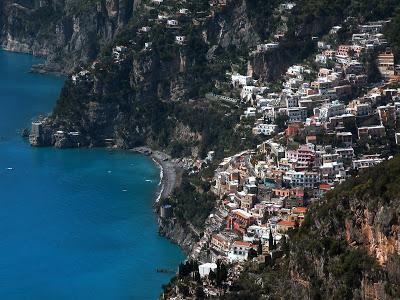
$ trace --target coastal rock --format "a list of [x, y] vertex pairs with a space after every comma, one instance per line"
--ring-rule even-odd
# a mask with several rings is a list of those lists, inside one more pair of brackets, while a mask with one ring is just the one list
[[169, 239], [180, 246], [186, 253], [190, 253], [192, 250], [195, 244], [199, 239], [197, 233], [191, 230], [191, 226], [181, 224], [175, 220], [171, 219], [162, 219], [160, 216], [158, 219], [159, 230], [159, 234]]

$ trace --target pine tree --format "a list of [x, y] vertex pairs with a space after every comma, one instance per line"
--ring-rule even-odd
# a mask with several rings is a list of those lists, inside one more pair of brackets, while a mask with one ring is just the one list
[[274, 241], [272, 233], [272, 231], [270, 228], [269, 237], [269, 250], [270, 252], [275, 249]]
[[179, 265], [178, 269], [178, 273], [179, 277], [183, 277], [184, 275], [184, 268], [185, 268], [183, 263], [181, 262]]
[[258, 243], [258, 248], [257, 249], [258, 255], [261, 255], [262, 253], [262, 247], [263, 249], [262, 244], [261, 238]]
[[194, 274], [194, 278], [196, 282], [201, 282], [201, 279], [199, 271], [195, 271]]
[[214, 271], [210, 270], [208, 277], [208, 278], [211, 282], [215, 282], [214, 281], [216, 278], [216, 273], [215, 275]]

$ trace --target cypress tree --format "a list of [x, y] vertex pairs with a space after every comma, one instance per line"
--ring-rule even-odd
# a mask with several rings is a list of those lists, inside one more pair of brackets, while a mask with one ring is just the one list
[[274, 241], [272, 233], [272, 231], [270, 228], [269, 237], [269, 251], [271, 252], [274, 248]]

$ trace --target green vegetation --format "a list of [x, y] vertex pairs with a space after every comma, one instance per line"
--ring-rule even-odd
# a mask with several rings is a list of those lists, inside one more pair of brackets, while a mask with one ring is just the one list
[[193, 183], [194, 179], [189, 177], [185, 174], [182, 179], [181, 187], [175, 191], [171, 198], [166, 200], [166, 202], [172, 205], [174, 212], [174, 216], [181, 222], [191, 221], [189, 222], [199, 229], [204, 227], [204, 222], [214, 207], [216, 202], [215, 195], [210, 192], [208, 186], [208, 190], [201, 190]]
[[369, 1], [351, 0], [339, 0], [335, 1], [323, 0], [298, 0], [296, 6], [293, 10], [293, 14], [295, 17], [295, 23], [298, 27], [305, 23], [305, 27], [304, 34], [309, 33], [320, 36], [326, 33], [332, 26], [341, 24], [347, 17], [351, 17], [365, 21], [373, 21], [387, 18], [391, 16], [397, 7], [399, 7], [399, 2], [395, 0], [373, 0]]
[[400, 56], [400, 6], [396, 8], [394, 16], [385, 33], [393, 51], [395, 55], [397, 62], [399, 62]]
[[279, 0], [266, 1], [262, 0], [246, 0], [247, 12], [247, 16], [251, 21], [252, 25], [255, 30], [263, 40], [270, 38], [276, 30], [279, 24], [280, 18], [274, 15], [274, 11], [278, 8], [279, 4], [283, 3], [285, 1]]
[[98, 4], [101, 3], [102, 0], [70, 0], [66, 2], [67, 6], [66, 9], [69, 14], [77, 15], [82, 13], [86, 10], [91, 7], [93, 7]]

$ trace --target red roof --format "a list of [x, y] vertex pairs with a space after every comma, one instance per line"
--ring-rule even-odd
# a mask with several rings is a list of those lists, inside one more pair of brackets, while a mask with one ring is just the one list
[[292, 208], [292, 213], [306, 213], [307, 209], [306, 207], [297, 207], [293, 209]]
[[295, 222], [284, 220], [282, 220], [278, 222], [278, 225], [284, 226], [288, 226], [289, 228], [289, 226], [293, 227], [297, 224]]
[[241, 241], [236, 241], [235, 240], [234, 245], [238, 246], [247, 247], [251, 248], [252, 247], [252, 243], [251, 242]]
[[320, 184], [319, 188], [322, 189], [328, 190], [332, 188], [332, 186], [328, 184], [323, 184], [325, 183], [321, 184]]

